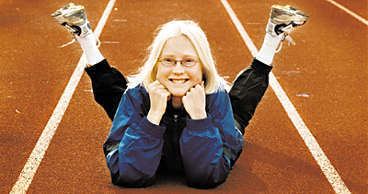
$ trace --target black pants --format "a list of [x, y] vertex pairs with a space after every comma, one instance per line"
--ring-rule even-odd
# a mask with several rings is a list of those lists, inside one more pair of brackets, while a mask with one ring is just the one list
[[[249, 124], [250, 119], [252, 118], [258, 104], [262, 98], [268, 86], [269, 80], [268, 75], [272, 68], [269, 66], [264, 64], [256, 59], [253, 59], [251, 65], [240, 73], [235, 80], [229, 92], [231, 102], [236, 126], [244, 135], [244, 128]], [[119, 71], [108, 64], [107, 60], [104, 60], [95, 65], [87, 68], [85, 70], [91, 79], [94, 97], [97, 103], [103, 107], [111, 120], [112, 120], [118, 107], [121, 97], [126, 89], [127, 87], [127, 80]]]

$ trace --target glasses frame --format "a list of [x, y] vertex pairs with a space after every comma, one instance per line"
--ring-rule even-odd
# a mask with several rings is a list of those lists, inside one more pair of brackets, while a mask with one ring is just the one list
[[[189, 68], [194, 66], [200, 62], [196, 59], [188, 57], [189, 58], [185, 58], [178, 60], [172, 57], [163, 57], [158, 60], [160, 64], [161, 64], [166, 67], [175, 67], [178, 63], [179, 62], [182, 67]], [[194, 61], [193, 62], [193, 63], [188, 64], [184, 61], [189, 59]], [[172, 62], [164, 61], [166, 60], [171, 58]]]

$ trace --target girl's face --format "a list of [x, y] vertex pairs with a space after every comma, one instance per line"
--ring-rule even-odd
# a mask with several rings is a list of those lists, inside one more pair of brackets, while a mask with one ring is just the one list
[[171, 94], [175, 97], [181, 97], [185, 95], [188, 90], [197, 84], [200, 84], [202, 81], [202, 70], [198, 55], [190, 40], [184, 35], [180, 35], [175, 37], [169, 38], [166, 42], [163, 48], [161, 55], [157, 64], [157, 74], [156, 78], [160, 83], [166, 87]]

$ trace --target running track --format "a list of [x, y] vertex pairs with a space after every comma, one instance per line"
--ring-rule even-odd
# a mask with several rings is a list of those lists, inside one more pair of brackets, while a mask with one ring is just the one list
[[[320, 0], [261, 1], [231, 0], [229, 3], [257, 48], [261, 45], [270, 5], [277, 3], [293, 5], [305, 11], [312, 17], [306, 26], [292, 34], [298, 45], [291, 47], [284, 45], [282, 53], [276, 56], [274, 74], [302, 118], [348, 189], [351, 193], [367, 193], [368, 183], [368, 125], [367, 121], [368, 85], [367, 55], [368, 35], [367, 26], [344, 11], [328, 2]], [[273, 90], [269, 88], [250, 125], [247, 129], [245, 149], [226, 183], [213, 190], [200, 190], [188, 188], [179, 177], [161, 177], [156, 185], [145, 189], [134, 189], [120, 188], [112, 185], [102, 152], [102, 144], [108, 132], [110, 122], [102, 109], [97, 106], [93, 100], [89, 78], [83, 75], [42, 161], [28, 189], [27, 193], [182, 193], [335, 193], [333, 188], [288, 116]], [[20, 0], [16, 1], [0, 1], [0, 102], [0, 193], [9, 193], [15, 184], [38, 139], [50, 118], [82, 54], [77, 43], [61, 49], [57, 47], [70, 40], [68, 34], [56, 25], [49, 14], [66, 2], [45, 1], [37, 0], [31, 1]], [[126, 1], [117, 0], [101, 34], [101, 50], [110, 63], [126, 74], [133, 73], [139, 67], [146, 53], [145, 49], [151, 42], [154, 29], [159, 25], [173, 19], [193, 19], [199, 22], [208, 35], [221, 74], [233, 80], [237, 73], [252, 61], [251, 54], [220, 0]], [[77, 1], [86, 6], [91, 23], [95, 29], [107, 4], [107, 0], [95, 2]], [[337, 0], [341, 5], [364, 18], [368, 18], [366, 1]]]

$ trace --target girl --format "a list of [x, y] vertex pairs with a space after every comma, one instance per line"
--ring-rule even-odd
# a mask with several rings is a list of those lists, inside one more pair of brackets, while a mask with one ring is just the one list
[[250, 66], [239, 74], [230, 90], [226, 81], [218, 74], [205, 33], [196, 22], [188, 20], [177, 20], [171, 21], [161, 26], [149, 49], [149, 55], [138, 73], [129, 77], [129, 81], [117, 70], [109, 65], [100, 52], [96, 44], [96, 39], [89, 25], [83, 6], [69, 4], [58, 10], [52, 15], [76, 37], [86, 55], [88, 64], [85, 70], [91, 78], [95, 100], [104, 108], [112, 122], [112, 127], [103, 148], [107, 164], [111, 174], [112, 182], [117, 185], [136, 187], [145, 187], [153, 184], [157, 174], [165, 171], [184, 175], [189, 186], [204, 188], [214, 187], [224, 182], [242, 151], [244, 130], [252, 116], [268, 85], [268, 78], [274, 54], [282, 41], [286, 38], [293, 28], [304, 24], [307, 19], [305, 14], [289, 6], [273, 6], [271, 10], [271, 16], [266, 29], [266, 35], [262, 47]]

